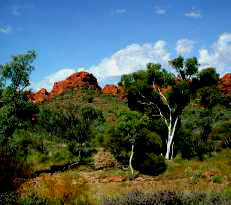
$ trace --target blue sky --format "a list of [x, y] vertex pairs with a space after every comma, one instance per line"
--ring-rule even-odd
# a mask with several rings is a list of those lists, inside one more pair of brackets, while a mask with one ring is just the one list
[[48, 0], [1, 0], [0, 5], [0, 65], [10, 61], [10, 56], [24, 53], [29, 50], [34, 49], [38, 54], [35, 64], [36, 69], [31, 76], [32, 87], [36, 90], [42, 87], [50, 89], [55, 81], [61, 80], [76, 71], [85, 70], [93, 73], [98, 79], [101, 86], [106, 83], [115, 82], [120, 75], [138, 70], [145, 67], [148, 62], [161, 63], [164, 67], [168, 67], [168, 60], [180, 54], [186, 57], [197, 56], [202, 67], [215, 66], [221, 74], [231, 71], [231, 0], [225, 0], [220, 1], [214, 0], [65, 0]]

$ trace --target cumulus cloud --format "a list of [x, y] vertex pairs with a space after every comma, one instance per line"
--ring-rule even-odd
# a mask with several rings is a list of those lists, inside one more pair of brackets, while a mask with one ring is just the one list
[[231, 57], [230, 59], [231, 53], [231, 33], [225, 33], [221, 34], [216, 42], [211, 46], [210, 50], [204, 48], [199, 50], [199, 64], [200, 62], [202, 68], [210, 66], [215, 67], [216, 67], [218, 71], [223, 72], [229, 71], [230, 73], [230, 70], [226, 70], [231, 68]]
[[154, 7], [154, 9], [155, 13], [159, 15], [163, 15], [167, 13], [167, 10], [159, 7], [158, 6]]
[[68, 69], [62, 69], [53, 74], [48, 76], [41, 81], [37, 83], [32, 83], [33, 89], [37, 90], [41, 88], [46, 88], [50, 90], [55, 82], [66, 78], [70, 75], [75, 72], [83, 71], [84, 70], [94, 74], [98, 80], [101, 87], [106, 83], [112, 82], [115, 83], [119, 81], [121, 75], [130, 73], [142, 69], [146, 67], [147, 63], [160, 63], [166, 66], [170, 58], [170, 54], [167, 50], [166, 46], [166, 42], [161, 40], [154, 43], [148, 43], [140, 45], [141, 44], [132, 44], [120, 50], [115, 53], [110, 57], [102, 59], [102, 61], [97, 65], [91, 67], [87, 69], [85, 68], [79, 68], [78, 70]]
[[78, 71], [72, 69], [66, 68], [59, 70], [56, 72], [47, 76], [43, 79], [37, 83], [33, 83], [32, 81], [31, 86], [35, 91], [37, 91], [42, 88], [47, 88], [45, 89], [51, 90], [54, 83], [55, 82], [66, 79], [67, 77], [76, 72]]
[[182, 39], [181, 39], [177, 41], [176, 45], [176, 49], [177, 53], [182, 55], [189, 54], [192, 52], [194, 45], [194, 41], [190, 40], [186, 38]]
[[167, 65], [170, 58], [170, 54], [167, 50], [166, 46], [166, 42], [161, 40], [154, 43], [147, 43], [142, 45], [138, 44], [132, 44], [123, 49], [120, 50], [111, 56], [112, 57], [104, 58], [98, 65], [90, 67], [89, 71], [95, 75], [99, 81], [103, 81], [105, 77], [106, 78], [114, 76], [119, 76], [130, 73], [136, 71], [145, 67], [147, 63], [160, 63], [164, 65]]
[[10, 26], [0, 26], [0, 33], [8, 34], [11, 33], [12, 29]]
[[200, 11], [195, 9], [196, 8], [192, 8], [190, 11], [185, 13], [185, 16], [188, 17], [196, 19], [201, 18], [202, 18], [202, 15]]

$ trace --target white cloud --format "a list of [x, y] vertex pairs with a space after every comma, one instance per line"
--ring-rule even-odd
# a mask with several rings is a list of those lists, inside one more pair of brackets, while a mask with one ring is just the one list
[[145, 68], [147, 63], [160, 63], [164, 65], [167, 65], [170, 58], [170, 54], [168, 52], [166, 48], [166, 41], [158, 41], [154, 43], [147, 43], [142, 45], [138, 44], [132, 44], [123, 49], [120, 50], [111, 56], [112, 57], [105, 58], [97, 65], [89, 68], [89, 72], [93, 73], [99, 81], [103, 81], [106, 78], [114, 76], [118, 76], [136, 71]]
[[83, 71], [84, 70], [88, 72], [93, 73], [96, 78], [101, 86], [106, 82], [108, 83], [111, 78], [114, 82], [118, 80], [121, 75], [130, 73], [142, 69], [146, 67], [147, 63], [160, 63], [166, 67], [170, 58], [170, 53], [168, 53], [166, 46], [166, 42], [160, 40], [154, 43], [148, 43], [140, 45], [141, 44], [133, 44], [129, 45], [125, 48], [118, 51], [111, 56], [112, 57], [105, 58], [97, 65], [93, 66], [88, 69], [80, 68], [76, 70], [66, 68], [58, 71], [57, 72], [46, 77], [38, 83], [32, 83], [32, 87], [34, 90], [38, 90], [41, 88], [46, 88], [50, 90], [55, 82], [62, 80], [66, 78], [75, 72]]
[[185, 13], [185, 16], [188, 17], [196, 19], [201, 18], [202, 18], [202, 15], [200, 11], [195, 9], [196, 8], [192, 8], [189, 12]]
[[176, 44], [176, 49], [177, 53], [182, 55], [186, 54], [190, 54], [192, 51], [194, 47], [194, 41], [184, 38], [185, 39], [179, 39]]
[[231, 57], [230, 59], [231, 53], [231, 33], [224, 33], [220, 35], [218, 39], [212, 46], [210, 50], [204, 48], [199, 50], [199, 63], [200, 63], [202, 68], [204, 68], [210, 66], [216, 67], [218, 71], [223, 72], [227, 71], [230, 72], [230, 70], [226, 70], [226, 69], [230, 69], [231, 65]]
[[157, 6], [153, 8], [155, 9], [154, 10], [156, 14], [163, 15], [167, 13], [167, 10], [159, 7]]
[[124, 14], [128, 11], [125, 9], [118, 9], [114, 10], [113, 14]]
[[11, 33], [12, 29], [10, 26], [0, 26], [0, 33], [8, 34]]
[[66, 79], [68, 77], [72, 74], [78, 71], [75, 71], [77, 70], [66, 68], [59, 70], [56, 72], [52, 74], [51, 74], [43, 79], [37, 83], [33, 83], [32, 81], [31, 86], [32, 88], [37, 91], [42, 88], [46, 88], [47, 90], [51, 90], [54, 83], [55, 82]]

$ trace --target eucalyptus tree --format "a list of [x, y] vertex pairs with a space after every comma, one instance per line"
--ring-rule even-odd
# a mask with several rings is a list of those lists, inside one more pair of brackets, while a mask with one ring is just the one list
[[128, 103], [131, 109], [137, 109], [147, 113], [151, 118], [156, 119], [161, 119], [164, 123], [167, 129], [168, 133], [166, 141], [166, 149], [165, 158], [170, 160], [173, 156], [174, 137], [176, 132], [177, 127], [180, 123], [183, 110], [189, 103], [192, 95], [194, 91], [194, 82], [197, 82], [197, 76], [199, 64], [196, 58], [190, 58], [185, 60], [182, 56], [180, 56], [168, 62], [175, 69], [175, 73], [164, 70], [160, 64], [155, 64], [149, 63], [146, 70], [133, 73], [122, 77], [120, 84], [127, 85], [126, 89], [128, 93]]

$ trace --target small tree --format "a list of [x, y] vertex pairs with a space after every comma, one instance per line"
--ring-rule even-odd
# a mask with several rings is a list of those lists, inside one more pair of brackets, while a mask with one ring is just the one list
[[[132, 111], [129, 110], [125, 111], [120, 111], [117, 115], [118, 118], [114, 127], [111, 127], [107, 133], [106, 144], [106, 148], [114, 155], [117, 160], [123, 164], [128, 165], [133, 175], [133, 167], [138, 170], [144, 173], [149, 174], [158, 174], [165, 169], [165, 165], [164, 160], [160, 155], [162, 146], [160, 136], [154, 132], [153, 132], [148, 129], [149, 123], [148, 117], [136, 111]], [[153, 153], [153, 148], [156, 150]]]
[[120, 112], [118, 115], [118, 121], [117, 128], [121, 133], [124, 136], [124, 140], [127, 140], [131, 147], [131, 150], [129, 160], [129, 166], [131, 170], [132, 176], [133, 174], [133, 169], [132, 162], [134, 153], [134, 149], [138, 135], [140, 134], [139, 131], [145, 126], [147, 122], [141, 114], [137, 112], [133, 111], [130, 111], [126, 112]]

